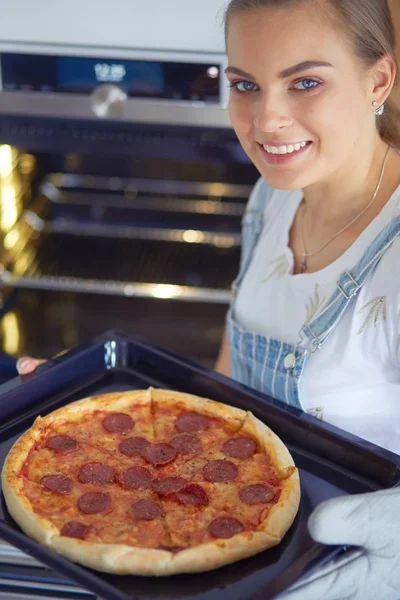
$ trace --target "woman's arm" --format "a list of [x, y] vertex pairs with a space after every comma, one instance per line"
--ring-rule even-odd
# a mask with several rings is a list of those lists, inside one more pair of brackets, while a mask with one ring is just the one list
[[230, 378], [231, 372], [230, 360], [229, 351], [229, 343], [226, 326], [225, 326], [223, 335], [218, 356], [214, 367], [216, 371]]

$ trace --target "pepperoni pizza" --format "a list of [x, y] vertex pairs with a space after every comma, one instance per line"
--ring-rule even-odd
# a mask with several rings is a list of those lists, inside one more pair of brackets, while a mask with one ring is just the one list
[[76, 401], [36, 420], [31, 428], [18, 439], [8, 454], [2, 474], [2, 488], [9, 512], [26, 534], [73, 561], [97, 570], [116, 574], [161, 575], [207, 571], [255, 554], [279, 543], [291, 525], [298, 509], [300, 493], [298, 472], [286, 447], [272, 431], [249, 412], [200, 397], [171, 391], [150, 388], [146, 390], [111, 393]]

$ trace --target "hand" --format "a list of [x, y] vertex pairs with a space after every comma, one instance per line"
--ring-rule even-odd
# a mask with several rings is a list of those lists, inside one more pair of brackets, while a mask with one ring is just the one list
[[17, 372], [18, 370], [19, 375], [25, 375], [30, 373], [34, 371], [37, 367], [39, 365], [45, 362], [45, 359], [37, 359], [30, 357], [23, 356], [19, 358], [16, 364]]
[[310, 517], [308, 525], [311, 536], [318, 542], [330, 545], [345, 545], [358, 546], [357, 550], [348, 552], [348, 556], [343, 555], [332, 561], [307, 578], [293, 586], [278, 598], [282, 600], [400, 600], [400, 487], [395, 489], [337, 498], [325, 502], [318, 506]]

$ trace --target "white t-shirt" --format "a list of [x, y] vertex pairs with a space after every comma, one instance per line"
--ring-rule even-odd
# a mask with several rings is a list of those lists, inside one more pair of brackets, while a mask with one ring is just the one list
[[[400, 454], [400, 238], [397, 238], [385, 253], [347, 310], [334, 331], [321, 348], [311, 354], [300, 380], [300, 397], [304, 410], [376, 444]], [[400, 215], [400, 186], [378, 215], [344, 254], [332, 263], [318, 272], [293, 275], [293, 255], [288, 245], [291, 226], [302, 197], [302, 191], [274, 191], [266, 204], [264, 226], [253, 255], [252, 261], [240, 286], [234, 309], [236, 321], [247, 330], [293, 344], [299, 342], [299, 331], [306, 322], [310, 322], [335, 290], [336, 282], [344, 270], [353, 268], [377, 235], [392, 219]]]

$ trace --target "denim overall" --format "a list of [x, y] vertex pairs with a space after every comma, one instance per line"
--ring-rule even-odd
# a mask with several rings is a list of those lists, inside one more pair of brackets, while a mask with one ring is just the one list
[[243, 329], [234, 319], [234, 304], [238, 289], [250, 264], [254, 250], [262, 230], [266, 203], [273, 190], [263, 180], [255, 190], [256, 195], [252, 200], [250, 210], [246, 211], [243, 219], [242, 256], [239, 274], [233, 285], [233, 300], [227, 316], [227, 327], [230, 345], [231, 377], [268, 395], [287, 404], [304, 410], [300, 400], [299, 387], [300, 378], [306, 366], [310, 354], [320, 349], [339, 322], [345, 311], [365, 282], [369, 274], [392, 243], [400, 234], [400, 217], [393, 219], [376, 237], [358, 263], [351, 269], [341, 274], [334, 292], [311, 322], [304, 325], [299, 332], [299, 343], [293, 345]]

